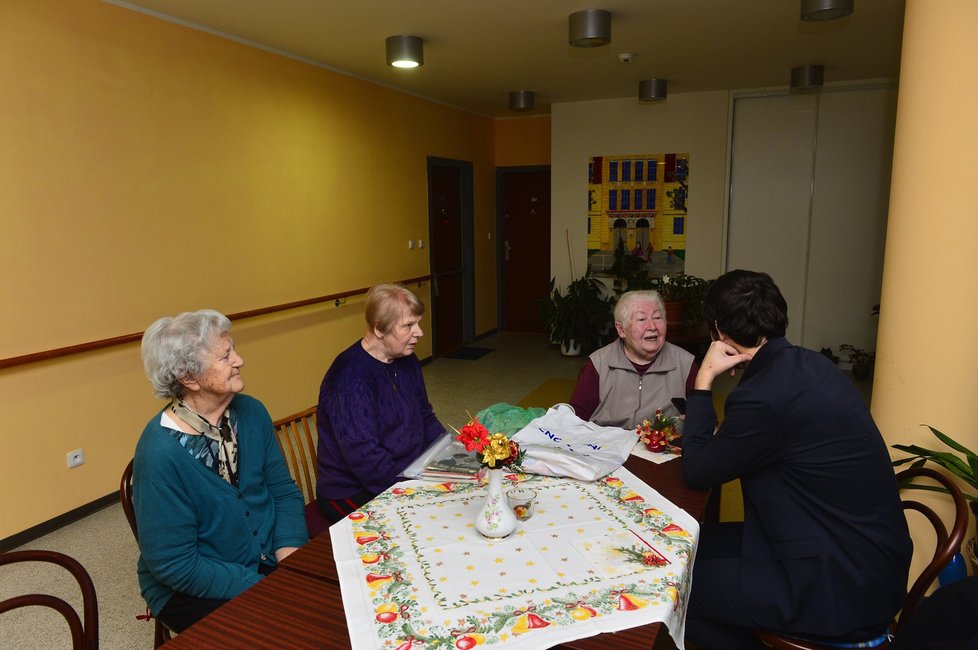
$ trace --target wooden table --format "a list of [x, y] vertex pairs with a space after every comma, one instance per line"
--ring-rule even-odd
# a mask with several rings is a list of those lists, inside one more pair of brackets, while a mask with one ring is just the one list
[[[350, 647], [340, 590], [329, 534], [324, 532], [282, 562], [280, 569], [166, 644], [166, 648], [276, 649], [338, 649]], [[687, 488], [681, 477], [681, 459], [658, 465], [633, 456], [625, 464], [626, 468], [675, 504], [699, 519], [706, 511], [709, 492]], [[673, 647], [668, 633], [658, 634], [662, 625], [655, 623], [622, 631], [612, 635], [603, 634], [571, 642], [558, 647], [576, 650], [606, 650], [610, 645], [617, 649], [630, 650]]]

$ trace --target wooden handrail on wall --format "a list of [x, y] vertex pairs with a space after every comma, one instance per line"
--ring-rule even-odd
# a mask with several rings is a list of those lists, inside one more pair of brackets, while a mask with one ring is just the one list
[[[60, 357], [68, 356], [138, 341], [142, 338], [143, 332], [130, 334], [104, 339], [7, 358], [0, 360], [0, 369], [29, 364]], [[254, 317], [321, 303], [334, 301], [338, 307], [345, 298], [366, 294], [371, 287], [367, 287], [303, 300], [229, 314], [226, 316], [233, 321]], [[426, 275], [399, 281], [399, 284], [406, 285], [428, 281], [432, 276]]]

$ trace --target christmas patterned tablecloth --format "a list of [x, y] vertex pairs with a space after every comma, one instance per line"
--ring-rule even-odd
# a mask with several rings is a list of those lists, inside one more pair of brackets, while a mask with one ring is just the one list
[[485, 485], [407, 481], [398, 484], [329, 529], [353, 649], [434, 650], [438, 648], [544, 648], [588, 636], [663, 621], [678, 648], [682, 650], [686, 607], [699, 527], [696, 520], [623, 468], [610, 475], [593, 483], [561, 478], [533, 477], [521, 485], [537, 492], [536, 512], [505, 540], [487, 541], [475, 530], [473, 522], [487, 495]]

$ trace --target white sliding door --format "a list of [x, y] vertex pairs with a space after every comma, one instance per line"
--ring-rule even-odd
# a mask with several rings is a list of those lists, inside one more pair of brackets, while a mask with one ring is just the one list
[[801, 339], [807, 267], [812, 180], [814, 161], [813, 145], [816, 126], [816, 95], [784, 95], [771, 97], [738, 98], [735, 104], [727, 259], [727, 270], [744, 269], [766, 272], [772, 276], [787, 300], [789, 309], [789, 338], [799, 343]]
[[742, 97], [735, 100], [726, 269], [743, 268], [768, 272], [780, 287], [789, 305], [789, 338], [796, 343], [815, 349], [847, 343], [874, 349], [876, 319], [870, 315], [871, 306], [879, 301], [896, 97], [895, 88], [825, 90], [817, 94]]

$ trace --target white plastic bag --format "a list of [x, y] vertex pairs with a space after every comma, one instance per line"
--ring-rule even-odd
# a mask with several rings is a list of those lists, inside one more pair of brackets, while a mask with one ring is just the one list
[[636, 441], [636, 434], [630, 430], [614, 427], [605, 427], [579, 419], [568, 404], [557, 404], [515, 434], [513, 438], [526, 453], [523, 463], [524, 470], [529, 473], [572, 478], [589, 481], [600, 478], [619, 468], [628, 457]]

